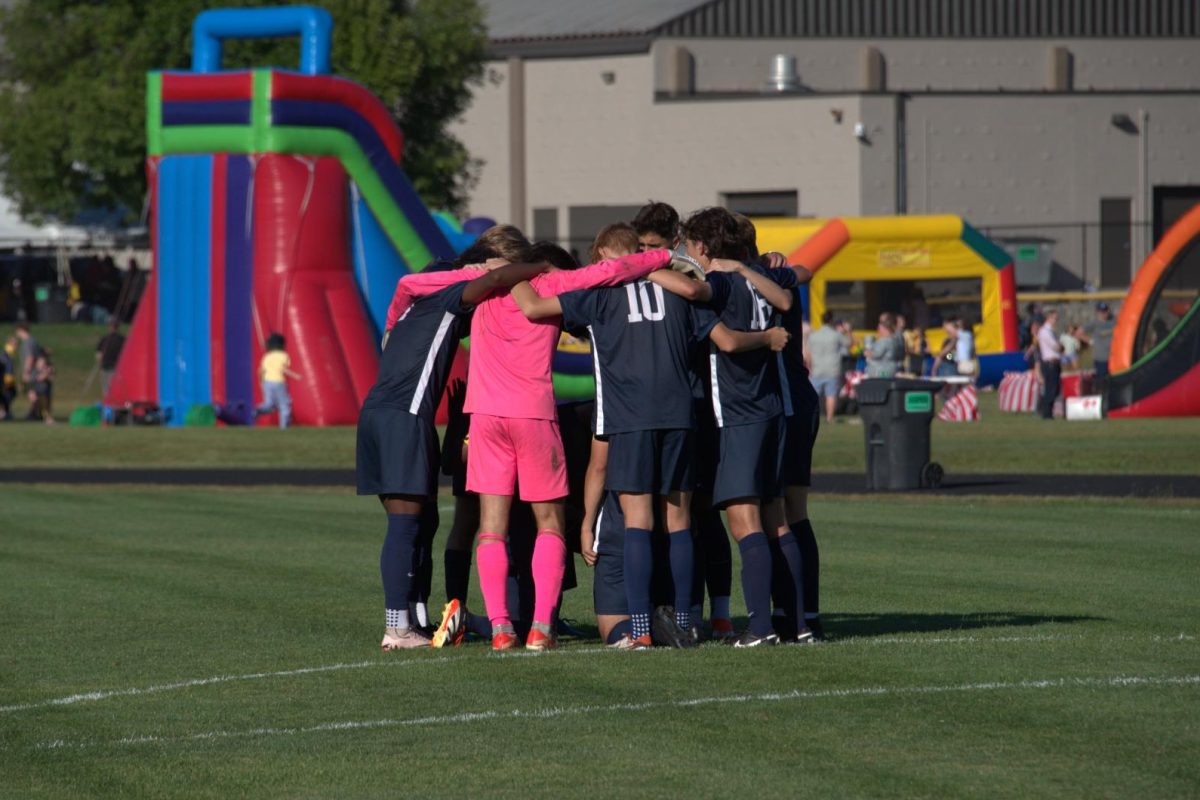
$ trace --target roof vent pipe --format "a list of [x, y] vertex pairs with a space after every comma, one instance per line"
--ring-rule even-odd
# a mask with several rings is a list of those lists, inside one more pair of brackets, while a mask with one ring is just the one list
[[799, 91], [801, 86], [797, 68], [796, 57], [782, 54], [778, 54], [772, 57], [770, 71], [767, 82], [767, 91], [782, 93]]

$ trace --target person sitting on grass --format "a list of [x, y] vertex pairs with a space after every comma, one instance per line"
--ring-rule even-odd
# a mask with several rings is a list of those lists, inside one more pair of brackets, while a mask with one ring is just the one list
[[292, 401], [287, 387], [286, 378], [300, 379], [300, 375], [290, 369], [290, 358], [286, 351], [286, 340], [280, 333], [272, 333], [266, 344], [267, 351], [260, 361], [259, 374], [262, 390], [263, 404], [256, 409], [256, 415], [262, 415], [278, 410], [279, 416], [279, 429], [286, 429], [290, 425], [292, 413]]

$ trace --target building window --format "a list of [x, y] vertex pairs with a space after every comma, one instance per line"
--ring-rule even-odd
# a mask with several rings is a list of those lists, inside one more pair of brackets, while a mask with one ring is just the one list
[[732, 212], [739, 213], [749, 217], [797, 217], [799, 212], [798, 190], [783, 190], [781, 191], [735, 192], [721, 192], [721, 204]]

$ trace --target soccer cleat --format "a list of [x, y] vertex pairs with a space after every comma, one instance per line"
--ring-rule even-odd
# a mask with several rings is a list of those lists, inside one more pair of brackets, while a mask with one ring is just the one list
[[640, 649], [633, 638], [628, 634], [624, 634], [618, 641], [605, 646], [609, 649], [620, 650], [629, 650]]
[[556, 637], [541, 630], [536, 622], [530, 630], [526, 640], [525, 647], [527, 650], [539, 652], [549, 650], [556, 649], [558, 645]]
[[813, 631], [810, 628], [806, 627], [800, 629], [792, 639], [786, 641], [800, 645], [813, 645], [818, 643]]
[[387, 628], [381, 644], [381, 650], [387, 651], [416, 648], [429, 646], [431, 640], [418, 629], [412, 628]]
[[451, 599], [445, 606], [440, 624], [432, 636], [431, 647], [436, 648], [461, 645], [466, 631], [465, 618], [465, 612], [457, 599]]
[[653, 645], [652, 637], [648, 635], [644, 635], [636, 638], [631, 637], [631, 645], [624, 649], [635, 650], [647, 650], [652, 649]]
[[572, 638], [586, 638], [586, 634], [579, 629], [575, 620], [560, 617], [557, 621], [556, 626], [556, 631], [558, 636], [564, 636]]
[[493, 632], [492, 641], [492, 651], [506, 651], [514, 649], [518, 644], [518, 640], [515, 632], [508, 630], [502, 630]]
[[789, 642], [795, 639], [797, 634], [797, 626], [793, 617], [785, 614], [772, 615], [772, 626], [778, 636], [781, 643], [785, 642]]
[[679, 649], [685, 649], [695, 646], [691, 632], [680, 627], [676, 621], [674, 609], [669, 606], [657, 606], [654, 611], [651, 621], [652, 638], [655, 643]]
[[816, 641], [824, 641], [826, 637], [820, 618], [816, 618], [806, 619], [806, 625], [811, 630], [813, 637]]
[[737, 635], [730, 620], [726, 618], [718, 618], [714, 617], [711, 621], [711, 637], [713, 640], [726, 641], [737, 638]]
[[727, 640], [727, 643], [736, 648], [746, 648], [764, 646], [774, 646], [780, 643], [777, 635], [772, 631], [763, 636], [756, 635], [748, 627], [742, 634], [734, 639]]

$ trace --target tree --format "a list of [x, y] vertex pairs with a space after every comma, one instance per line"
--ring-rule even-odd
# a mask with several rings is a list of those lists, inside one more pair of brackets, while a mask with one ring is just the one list
[[[191, 25], [196, 15], [206, 7], [264, 5], [244, 0], [21, 0], [0, 11], [0, 41], [5, 51], [0, 57], [0, 190], [13, 199], [24, 217], [68, 221], [85, 209], [126, 210], [128, 217], [137, 217], [145, 198], [145, 74], [152, 69], [189, 69], [191, 54]], [[482, 13], [475, 0], [319, 0], [334, 15], [333, 71], [362, 83], [387, 105], [405, 135], [404, 167], [424, 200], [433, 207], [459, 211], [476, 179], [477, 166], [462, 143], [447, 132], [447, 124], [464, 111], [470, 99], [470, 85], [481, 79], [486, 37]], [[225, 55], [225, 67], [274, 65], [294, 69], [298, 62], [298, 42], [288, 39], [229, 42]]]

